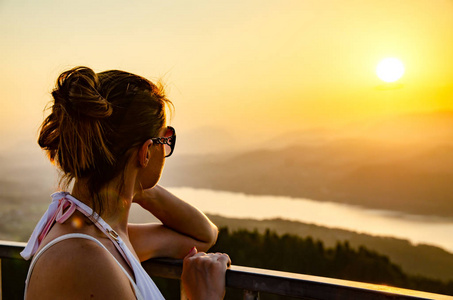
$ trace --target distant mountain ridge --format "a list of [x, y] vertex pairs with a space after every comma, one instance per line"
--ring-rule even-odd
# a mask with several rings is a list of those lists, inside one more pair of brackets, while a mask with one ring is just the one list
[[[437, 112], [432, 114], [412, 115], [394, 119], [372, 126], [367, 135], [366, 125], [359, 130], [340, 133], [336, 132], [330, 135], [325, 131], [316, 131], [312, 134], [307, 133], [291, 138], [299, 143], [277, 148], [273, 147], [229, 155], [210, 155], [208, 160], [204, 155], [180, 156], [176, 155], [168, 160], [163, 180], [164, 184], [175, 186], [186, 186], [215, 189], [253, 194], [281, 195], [352, 204], [373, 208], [401, 211], [409, 213], [453, 217], [453, 112]], [[394, 127], [394, 132], [389, 132], [385, 138], [384, 132]], [[403, 132], [407, 139], [400, 138]]]

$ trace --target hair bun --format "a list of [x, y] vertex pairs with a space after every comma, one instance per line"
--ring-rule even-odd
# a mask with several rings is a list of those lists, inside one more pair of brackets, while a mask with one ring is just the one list
[[57, 81], [57, 87], [52, 93], [56, 104], [62, 105], [69, 114], [78, 116], [82, 115], [93, 118], [104, 118], [109, 117], [112, 113], [112, 105], [98, 92], [99, 81], [96, 73], [92, 69], [85, 67], [77, 67], [61, 74]]

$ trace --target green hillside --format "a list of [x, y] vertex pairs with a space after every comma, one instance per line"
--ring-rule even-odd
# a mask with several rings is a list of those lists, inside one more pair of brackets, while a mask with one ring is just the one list
[[326, 247], [334, 247], [339, 242], [343, 242], [347, 241], [351, 247], [357, 248], [362, 246], [386, 256], [388, 256], [391, 261], [400, 266], [405, 273], [443, 280], [453, 280], [453, 254], [435, 246], [425, 245], [414, 245], [407, 240], [388, 237], [381, 237], [358, 233], [340, 229], [330, 228], [309, 224], [278, 219], [266, 220], [260, 220], [229, 218], [213, 215], [209, 215], [211, 220], [220, 227], [227, 227], [231, 230], [247, 229], [251, 231], [257, 230], [262, 233], [269, 229], [279, 234], [290, 234], [298, 236], [302, 238], [311, 237], [316, 240], [321, 240]]

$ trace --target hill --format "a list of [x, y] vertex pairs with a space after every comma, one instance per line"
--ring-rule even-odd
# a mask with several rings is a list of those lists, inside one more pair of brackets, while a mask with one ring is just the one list
[[343, 242], [347, 241], [351, 247], [355, 248], [364, 247], [386, 256], [394, 263], [399, 265], [406, 274], [422, 276], [446, 281], [453, 280], [453, 254], [435, 246], [425, 245], [413, 245], [407, 240], [388, 237], [373, 236], [340, 229], [330, 228], [309, 224], [278, 219], [264, 220], [242, 219], [228, 218], [216, 215], [209, 215], [210, 219], [219, 227], [227, 227], [232, 231], [243, 229], [251, 231], [257, 230], [261, 233], [265, 233], [269, 229], [280, 235], [289, 234], [298, 236], [302, 238], [312, 237], [315, 240], [321, 240], [326, 247], [335, 247], [338, 242]]
[[[280, 219], [268, 219], [264, 220], [233, 218], [216, 215], [208, 214], [208, 216], [219, 228], [225, 227], [232, 231], [240, 230], [244, 229], [250, 231], [256, 230], [260, 233], [265, 233], [268, 229], [280, 235], [289, 234], [298, 236], [302, 238], [312, 237], [315, 240], [321, 240], [326, 247], [335, 247], [338, 242], [348, 242], [352, 247], [357, 248], [362, 246], [386, 256], [393, 262], [401, 267], [403, 271], [407, 274], [432, 278], [446, 281], [453, 280], [453, 253], [448, 252], [438, 247], [424, 244], [415, 245], [407, 240], [390, 237], [369, 235], [336, 228], [332, 228], [299, 222], [291, 221]], [[148, 213], [134, 204], [132, 207], [130, 221], [138, 223], [143, 222], [152, 222], [157, 220]]]

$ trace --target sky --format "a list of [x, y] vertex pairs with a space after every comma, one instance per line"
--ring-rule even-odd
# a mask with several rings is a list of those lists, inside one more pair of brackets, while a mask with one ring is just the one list
[[[5, 145], [12, 145], [20, 139], [29, 139], [34, 146], [38, 128], [46, 113], [43, 109], [50, 100], [50, 93], [59, 74], [67, 69], [80, 65], [89, 66], [98, 72], [110, 69], [120, 69], [144, 76], [154, 81], [161, 80], [176, 108], [172, 123], [179, 133], [201, 130], [224, 131], [229, 134], [247, 137], [273, 135], [290, 130], [317, 127], [335, 127], [357, 121], [399, 114], [453, 109], [453, 0], [403, 0], [349, 1], [301, 0], [159, 1], [43, 1], [0, 0], [0, 137]], [[405, 75], [394, 85], [387, 85], [376, 76], [376, 64], [385, 57], [398, 57], [405, 65]]]

